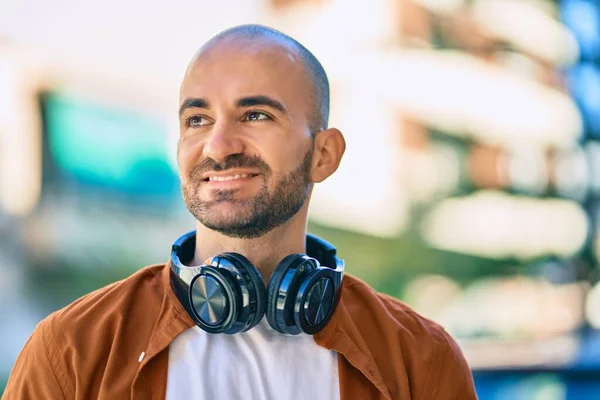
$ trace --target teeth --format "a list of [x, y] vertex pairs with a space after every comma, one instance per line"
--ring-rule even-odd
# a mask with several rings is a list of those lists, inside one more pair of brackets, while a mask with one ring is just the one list
[[235, 174], [237, 175], [221, 176], [211, 176], [209, 177], [209, 181], [219, 181], [217, 182], [229, 181], [244, 178], [246, 178], [250, 176], [249, 174]]

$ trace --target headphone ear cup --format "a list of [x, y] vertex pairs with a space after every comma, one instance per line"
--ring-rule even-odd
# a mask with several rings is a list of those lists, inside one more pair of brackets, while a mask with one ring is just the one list
[[[242, 295], [242, 303], [236, 324], [230, 329], [223, 333], [231, 334], [246, 331], [257, 325], [264, 316], [266, 307], [266, 292], [263, 278], [258, 270], [247, 258], [240, 254], [228, 252], [219, 255], [210, 259], [210, 264], [215, 267], [226, 269], [233, 273], [236, 283]], [[245, 297], [248, 301], [243, 301]]]
[[281, 333], [296, 335], [302, 332], [295, 322], [294, 313], [294, 306], [297, 292], [305, 277], [319, 266], [317, 261], [303, 254], [291, 254], [283, 259], [273, 273], [269, 282], [267, 289], [267, 304], [266, 315], [268, 322], [273, 329]]
[[335, 284], [335, 274], [332, 269], [326, 268], [319, 268], [304, 280], [299, 289], [295, 298], [294, 315], [296, 325], [305, 333], [313, 335], [322, 330], [330, 320], [338, 304], [340, 291]]

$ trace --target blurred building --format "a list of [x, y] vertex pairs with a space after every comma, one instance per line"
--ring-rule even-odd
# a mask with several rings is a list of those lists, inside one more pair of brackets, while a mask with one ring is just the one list
[[[337, 174], [317, 187], [311, 207], [311, 229], [335, 241], [351, 270], [379, 289], [403, 299], [456, 335], [476, 372], [482, 399], [586, 399], [578, 380], [595, 389], [599, 386], [577, 372], [598, 373], [596, 328], [600, 328], [600, 288], [597, 284], [600, 202], [600, 5], [595, 0], [377, 0], [366, 4], [339, 0], [276, 0], [150, 3], [108, 1], [104, 3], [26, 0], [0, 6], [0, 209], [2, 232], [0, 255], [12, 261], [0, 264], [3, 277], [19, 266], [13, 300], [33, 291], [26, 324], [5, 334], [22, 344], [34, 321], [91, 289], [124, 276], [143, 265], [165, 260], [172, 240], [194, 224], [181, 202], [176, 161], [178, 87], [186, 64], [200, 44], [223, 29], [239, 23], [261, 23], [277, 28], [304, 43], [323, 63], [332, 84], [331, 126], [339, 127], [347, 138], [348, 152]], [[16, 352], [4, 357], [7, 371]]]

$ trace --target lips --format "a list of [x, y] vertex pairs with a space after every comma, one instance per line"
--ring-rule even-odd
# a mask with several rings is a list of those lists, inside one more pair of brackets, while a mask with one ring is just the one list
[[232, 174], [228, 175], [210, 175], [202, 179], [206, 182], [224, 182], [238, 180], [238, 179], [251, 178], [256, 176], [259, 174]]

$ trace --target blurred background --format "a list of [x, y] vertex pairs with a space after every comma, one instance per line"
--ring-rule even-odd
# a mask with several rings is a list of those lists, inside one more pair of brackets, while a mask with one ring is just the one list
[[188, 61], [205, 39], [238, 23], [264, 23], [297, 38], [322, 61], [332, 83], [332, 123], [346, 135], [348, 151], [337, 174], [317, 187], [311, 207], [310, 230], [336, 244], [350, 271], [381, 291], [397, 297], [445, 327], [458, 340], [474, 372], [480, 399], [600, 399], [600, 101], [600, 2], [594, 0], [377, 0], [366, 2], [339, 0], [244, 0], [145, 2], [139, 1], [8, 0], [0, 4], [0, 352], [0, 393], [23, 344], [41, 318], [86, 293], [128, 275], [147, 264], [167, 261], [172, 241], [195, 224], [181, 201], [176, 163], [178, 88]]

